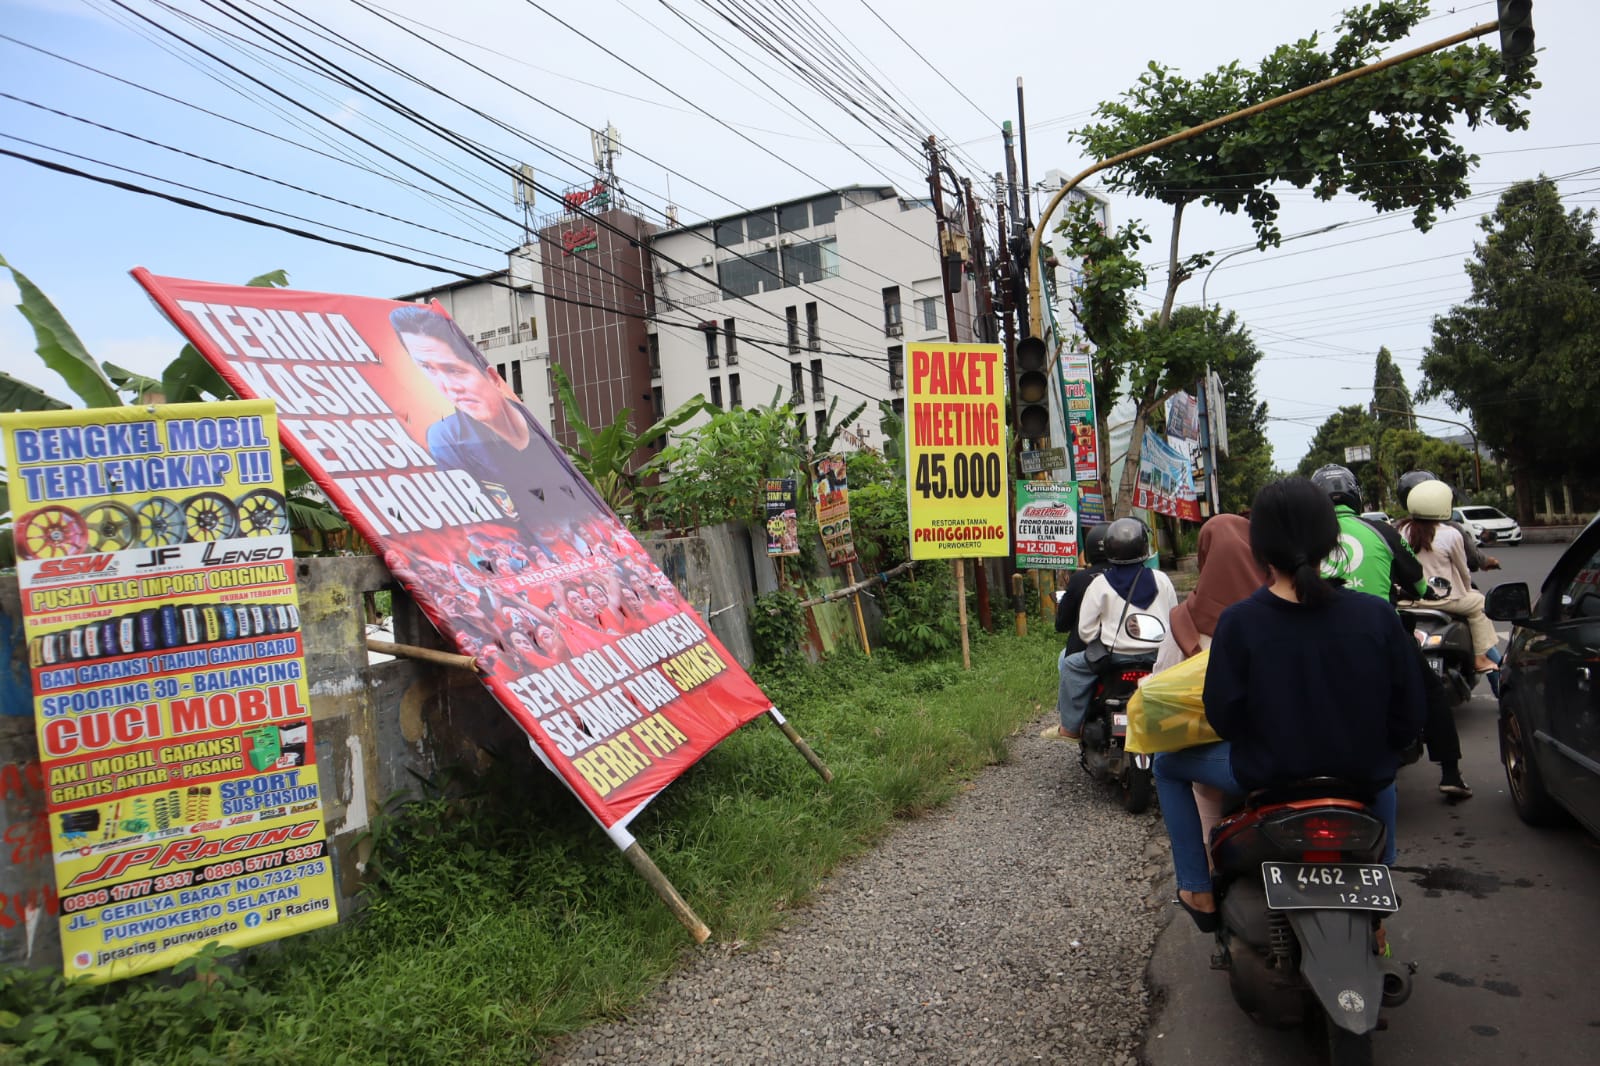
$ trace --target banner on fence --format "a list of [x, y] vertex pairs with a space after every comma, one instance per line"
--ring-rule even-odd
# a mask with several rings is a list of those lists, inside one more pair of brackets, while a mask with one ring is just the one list
[[9, 487], [48, 825], [37, 826], [37, 839], [54, 854], [65, 974], [102, 982], [171, 966], [211, 940], [239, 948], [333, 923], [337, 919], [301, 639], [287, 510], [273, 404], [253, 401], [0, 415], [9, 463]]
[[1175, 450], [1151, 429], [1146, 426], [1141, 451], [1138, 481], [1133, 506], [1137, 508], [1148, 508], [1158, 513], [1196, 522], [1200, 521], [1200, 510], [1193, 479], [1190, 457]]
[[910, 347], [906, 427], [910, 553], [913, 560], [1002, 556], [1010, 553], [1004, 411], [1003, 348], [998, 345], [917, 345]]
[[1020, 569], [1076, 569], [1079, 565], [1079, 534], [1078, 489], [1074, 486], [1060, 483], [1018, 481], [1017, 486], [1016, 531], [1016, 566]]
[[814, 460], [812, 465], [819, 527], [829, 566], [847, 566], [857, 560], [850, 519], [847, 467], [845, 457], [838, 455], [829, 455]]
[[285, 442], [449, 641], [478, 662], [481, 679], [531, 740], [535, 751], [607, 829], [621, 830], [657, 793], [736, 728], [771, 708], [764, 695], [441, 307], [348, 296], [222, 285], [153, 276], [141, 269], [133, 274], [231, 386], [242, 394], [276, 398]]
[[799, 554], [798, 518], [796, 497], [797, 483], [793, 477], [764, 480], [764, 509], [766, 538], [766, 552], [769, 557], [794, 556]]

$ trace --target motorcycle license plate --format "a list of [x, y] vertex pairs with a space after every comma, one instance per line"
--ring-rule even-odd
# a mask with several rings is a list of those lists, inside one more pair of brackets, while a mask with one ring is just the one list
[[1435, 655], [1429, 655], [1424, 657], [1430, 669], [1438, 676], [1443, 677], [1446, 672], [1443, 657]]
[[1398, 910], [1398, 898], [1393, 886], [1389, 868], [1379, 864], [1316, 864], [1281, 862], [1263, 862], [1262, 867], [1266, 899], [1269, 909], [1282, 910], [1307, 909], [1348, 909], [1393, 912]]

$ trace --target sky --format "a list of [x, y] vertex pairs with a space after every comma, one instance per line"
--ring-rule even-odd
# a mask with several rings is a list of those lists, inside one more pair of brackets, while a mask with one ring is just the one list
[[[1008, 22], [979, 24], [973, 5], [934, 0], [463, 0], [447, 4], [386, 0], [0, 0], [0, 149], [405, 257], [415, 266], [250, 224], [0, 156], [0, 253], [51, 297], [94, 355], [139, 372], [158, 373], [182, 341], [127, 273], [134, 265], [181, 277], [234, 283], [282, 267], [295, 288], [376, 296], [414, 292], [454, 277], [502, 269], [526, 221], [503, 167], [526, 163], [549, 190], [585, 184], [592, 166], [589, 130], [611, 123], [620, 135], [619, 179], [647, 215], [672, 202], [685, 223], [846, 185], [889, 182], [915, 198], [928, 189], [913, 141], [931, 132], [951, 149], [953, 167], [979, 184], [1004, 166], [999, 123], [1017, 119], [1016, 78], [1025, 82], [1030, 177], [1088, 165], [1070, 134], [1154, 60], [1192, 77], [1236, 59], [1250, 65], [1281, 43], [1335, 29], [1343, 4], [1321, 0], [1018, 2], [1003, 5]], [[1592, 131], [1589, 45], [1600, 33], [1600, 5], [1542, 3], [1533, 14], [1541, 50], [1529, 131], [1463, 130], [1462, 141], [1479, 156], [1471, 198], [1421, 234], [1405, 214], [1382, 216], [1349, 196], [1322, 203], [1293, 188], [1280, 191], [1283, 246], [1257, 253], [1248, 220], [1193, 205], [1185, 215], [1182, 253], [1240, 251], [1179, 290], [1181, 302], [1215, 302], [1238, 312], [1264, 352], [1256, 392], [1269, 404], [1276, 465], [1292, 469], [1319, 423], [1339, 405], [1369, 402], [1376, 349], [1387, 345], [1414, 389], [1432, 320], [1469, 292], [1461, 267], [1481, 233], [1475, 222], [1512, 181], [1557, 175], [1569, 207], [1600, 200], [1600, 135]], [[869, 75], [879, 101], [852, 112], [823, 98], [723, 17], [744, 9], [762, 14], [761, 41], [788, 41], [818, 67], [843, 73], [847, 56]], [[68, 400], [70, 390], [38, 361], [9, 276], [0, 271], [0, 368]], [[1159, 305], [1169, 226], [1160, 204], [1112, 194], [1113, 220], [1142, 219], [1152, 235], [1147, 308]], [[1494, 3], [1436, 4], [1408, 47], [1494, 18]], [[428, 130], [362, 94], [368, 84], [432, 123]], [[317, 61], [330, 61], [354, 79], [338, 84]], [[879, 299], [867, 278], [857, 314]], [[1418, 414], [1464, 418], [1435, 402]], [[1457, 427], [1425, 420], [1423, 428], [1449, 436]], [[557, 208], [541, 193], [534, 214]]]

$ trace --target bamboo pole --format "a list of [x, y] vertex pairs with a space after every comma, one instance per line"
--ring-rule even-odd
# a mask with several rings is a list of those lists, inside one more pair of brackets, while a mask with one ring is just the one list
[[1012, 574], [1011, 585], [1016, 635], [1020, 637], [1026, 637], [1028, 630], [1028, 614], [1026, 609], [1025, 586], [1026, 576], [1020, 571]]
[[806, 760], [825, 782], [831, 783], [833, 779], [832, 771], [820, 758], [775, 706], [767, 711], [769, 719], [773, 721]]
[[960, 629], [963, 669], [971, 670], [971, 665], [967, 612], [966, 607], [966, 589], [964, 559], [954, 559], [957, 585], [956, 592]]
[[[858, 628], [863, 650], [867, 657], [871, 657], [872, 652], [861, 605], [859, 589], [851, 596]], [[846, 564], [846, 574], [853, 578], [854, 574], [854, 564]]]
[[477, 662], [473, 657], [414, 645], [393, 643], [370, 638], [365, 643], [370, 651], [429, 662], [440, 665], [477, 672]]
[[710, 936], [710, 929], [694, 912], [635, 839], [622, 852], [625, 857], [668, 907], [697, 943], [704, 943]]

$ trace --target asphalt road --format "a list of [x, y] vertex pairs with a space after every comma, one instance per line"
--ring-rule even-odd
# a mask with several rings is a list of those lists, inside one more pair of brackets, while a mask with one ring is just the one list
[[[1400, 838], [1396, 877], [1405, 905], [1389, 925], [1395, 958], [1416, 962], [1415, 992], [1408, 1003], [1387, 1012], [1389, 1029], [1374, 1036], [1377, 1062], [1430, 1066], [1499, 1066], [1510, 1063], [1586, 1066], [1600, 1061], [1600, 996], [1596, 976], [1600, 938], [1600, 844], [1576, 827], [1537, 830], [1524, 825], [1514, 813], [1498, 758], [1495, 703], [1483, 686], [1456, 714], [1464, 750], [1463, 771], [1476, 796], [1453, 807], [1438, 796], [1436, 767], [1424, 760], [1404, 770], [1400, 778]], [[1251, 1024], [1231, 1001], [1226, 974], [1208, 970], [1209, 941], [1179, 915], [1158, 939], [1149, 974], [1163, 1000], [1147, 1036], [1146, 1055], [1152, 1066], [1271, 1066], [1319, 1061], [1301, 1033], [1269, 1031]], [[1502, 581], [1525, 580], [1534, 594], [1563, 546], [1529, 545], [1495, 551], [1505, 569], [1478, 576], [1483, 591]]]

